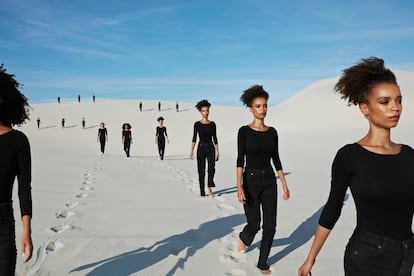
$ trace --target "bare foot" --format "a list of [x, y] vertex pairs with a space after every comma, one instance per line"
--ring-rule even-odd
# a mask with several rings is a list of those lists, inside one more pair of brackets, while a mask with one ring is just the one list
[[213, 196], [213, 192], [211, 188], [209, 186], [208, 189], [208, 194], [210, 197]]
[[265, 270], [261, 270], [261, 273], [265, 275], [268, 275], [272, 273], [273, 272], [269, 269]]
[[240, 233], [238, 234], [237, 243], [237, 249], [239, 253], [245, 253], [246, 251], [246, 246], [242, 240], [240, 238]]

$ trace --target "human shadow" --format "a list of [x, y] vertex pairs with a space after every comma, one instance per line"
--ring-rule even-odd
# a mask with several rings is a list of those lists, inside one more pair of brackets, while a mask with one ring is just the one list
[[74, 125], [65, 126], [64, 129], [71, 128], [73, 128], [77, 126], [76, 124]]
[[160, 111], [165, 111], [173, 109], [171, 108], [165, 108], [163, 109], [158, 110]]
[[236, 193], [237, 191], [237, 187], [235, 186], [233, 187], [232, 187], [224, 189], [218, 190], [214, 192], [214, 195], [220, 196], [225, 194], [229, 194]]
[[57, 127], [57, 125], [50, 125], [52, 126], [39, 127], [39, 129], [47, 129]]
[[[298, 248], [305, 244], [313, 237], [322, 211], [325, 206], [321, 206], [317, 211], [298, 226], [292, 233], [289, 237], [274, 240], [272, 246], [272, 247], [288, 245], [277, 253], [269, 258], [268, 261], [269, 264], [274, 264], [276, 263], [294, 251]], [[347, 193], [344, 198], [344, 203], [348, 200], [349, 196]], [[251, 247], [257, 247], [260, 245], [260, 241]]]
[[202, 224], [196, 229], [191, 229], [183, 233], [171, 236], [159, 241], [148, 247], [143, 247], [115, 256], [102, 260], [96, 262], [83, 265], [72, 270], [71, 272], [79, 272], [87, 269], [94, 268], [90, 272], [84, 275], [97, 276], [102, 276], [117, 275], [121, 276], [136, 273], [160, 262], [172, 255], [178, 256], [184, 251], [184, 256], [178, 258], [176, 262], [165, 275], [170, 276], [174, 275], [179, 268], [184, 268], [186, 262], [201, 249], [211, 242], [227, 235], [233, 232], [233, 228], [241, 224], [245, 221], [244, 215], [240, 214], [233, 215], [209, 221]]
[[185, 108], [187, 109], [183, 109], [176, 112], [184, 112], [190, 110], [189, 108]]
[[94, 125], [90, 126], [84, 127], [84, 129], [90, 129], [98, 127], [98, 125]]
[[143, 110], [145, 112], [152, 111], [156, 109], [154, 108], [151, 108]]

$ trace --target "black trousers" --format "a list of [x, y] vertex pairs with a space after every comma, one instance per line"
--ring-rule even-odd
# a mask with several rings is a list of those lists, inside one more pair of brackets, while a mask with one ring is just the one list
[[164, 159], [165, 147], [165, 138], [158, 138], [158, 149], [159, 155], [162, 161]]
[[249, 246], [253, 241], [255, 236], [260, 229], [261, 215], [261, 208], [263, 215], [263, 223], [262, 227], [263, 231], [262, 236], [259, 259], [257, 266], [259, 269], [264, 270], [269, 269], [267, 261], [273, 241], [276, 229], [277, 201], [277, 191], [276, 178], [272, 168], [265, 169], [245, 169], [243, 176], [243, 188], [246, 198], [246, 204], [244, 204], [244, 209], [247, 221], [247, 224], [240, 234], [240, 238], [245, 245]]
[[15, 241], [15, 223], [13, 215], [12, 203], [2, 203], [0, 206], [0, 275], [13, 276], [15, 272], [17, 251]]
[[213, 144], [205, 144], [199, 143], [197, 151], [197, 165], [198, 169], [199, 179], [200, 192], [201, 196], [205, 196], [205, 179], [206, 161], [207, 159], [208, 167], [208, 187], [215, 187], [214, 181], [215, 167], [215, 149]]
[[106, 141], [105, 136], [104, 138], [100, 138], [100, 142], [101, 152], [104, 153], [105, 149], [105, 145]]
[[408, 240], [404, 241], [400, 241], [387, 238], [380, 236], [361, 230], [355, 230], [347, 245], [344, 258], [344, 267], [346, 276], [364, 276], [368, 275], [383, 276], [411, 276], [414, 262], [414, 237], [412, 237]]
[[124, 140], [124, 150], [128, 158], [130, 155], [130, 147], [131, 141], [129, 140]]

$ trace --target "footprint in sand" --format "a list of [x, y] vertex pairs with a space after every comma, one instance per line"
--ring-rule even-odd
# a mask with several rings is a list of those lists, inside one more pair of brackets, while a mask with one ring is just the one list
[[232, 270], [224, 275], [229, 276], [246, 276], [247, 274], [247, 272], [239, 269], [232, 269]]
[[88, 185], [93, 184], [93, 181], [86, 180], [81, 183], [84, 185]]
[[220, 204], [217, 204], [217, 207], [222, 210], [227, 210], [227, 211], [231, 210], [235, 210], [235, 207], [234, 206], [222, 203], [218, 203]]
[[65, 206], [69, 208], [72, 208], [78, 205], [80, 203], [77, 201], [71, 201], [73, 202], [66, 203]]
[[94, 189], [94, 188], [87, 186], [84, 186], [80, 187], [80, 190], [85, 191], [89, 191]]
[[90, 197], [89, 194], [85, 193], [81, 193], [81, 194], [76, 195], [76, 198], [86, 198]]
[[61, 225], [54, 226], [50, 228], [51, 231], [58, 234], [59, 233], [65, 232], [66, 231], [75, 229], [75, 227], [71, 225], [67, 224], [59, 224]]
[[52, 241], [47, 244], [46, 243], [45, 249], [46, 253], [50, 253], [64, 248], [64, 244], [61, 242], [57, 240], [53, 241]]
[[63, 212], [56, 213], [56, 218], [58, 219], [62, 219], [71, 217], [76, 215], [76, 213], [75, 212], [67, 211], [61, 211]]

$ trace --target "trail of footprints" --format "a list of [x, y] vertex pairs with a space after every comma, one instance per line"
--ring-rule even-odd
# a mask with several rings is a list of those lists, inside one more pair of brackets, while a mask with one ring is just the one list
[[[237, 237], [240, 230], [234, 230], [234, 232], [218, 240], [221, 250], [219, 258], [221, 263], [234, 267], [241, 267], [237, 264], [246, 263], [247, 261], [247, 255], [237, 251]], [[182, 180], [187, 186], [187, 188], [198, 196], [199, 194], [199, 183], [197, 177], [192, 177], [183, 170], [169, 165], [164, 162], [159, 162], [144, 160], [139, 160], [139, 163], [143, 164], [144, 163], [155, 166], [158, 166], [171, 172], [173, 176]], [[225, 217], [231, 215], [236, 209], [236, 207], [228, 203], [226, 199], [219, 195], [213, 195], [212, 199], [213, 199], [219, 212], [217, 218]], [[237, 268], [232, 268], [224, 275], [229, 276], [244, 276], [248, 275], [247, 271]], [[206, 200], [209, 200], [210, 197], [206, 197]]]
[[[94, 190], [93, 184], [94, 184], [96, 180], [96, 173], [101, 170], [104, 162], [105, 156], [100, 156], [93, 164], [90, 170], [84, 171], [81, 185], [79, 189], [80, 191], [74, 196], [74, 200], [70, 201], [65, 204], [66, 209], [58, 212], [56, 212], [55, 216], [58, 222], [57, 225], [51, 227], [49, 230], [50, 234], [58, 235], [64, 232], [74, 230], [81, 230], [81, 228], [73, 225], [66, 221], [70, 218], [76, 217], [78, 214], [74, 209], [80, 205], [85, 206], [86, 202], [81, 200], [85, 200], [91, 197], [90, 191]], [[54, 238], [47, 241], [43, 247], [43, 250], [47, 253], [53, 252], [58, 250], [64, 248], [64, 244], [56, 238]]]

